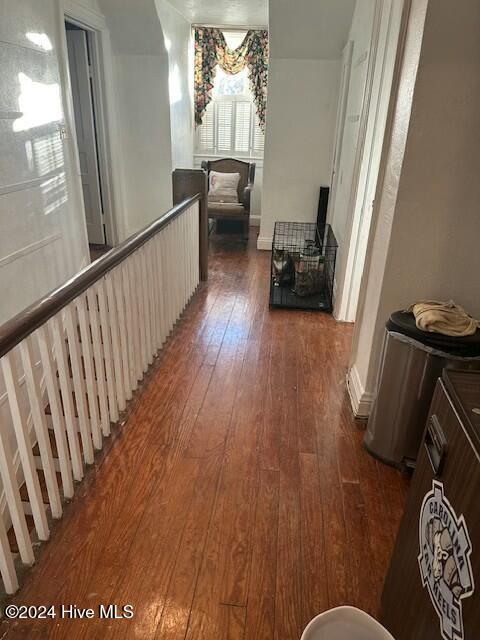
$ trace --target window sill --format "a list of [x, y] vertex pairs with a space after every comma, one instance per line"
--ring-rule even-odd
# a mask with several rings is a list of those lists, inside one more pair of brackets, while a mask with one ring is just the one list
[[251, 156], [253, 157], [245, 156], [230, 156], [226, 154], [204, 154], [195, 152], [193, 156], [195, 161], [206, 160], [213, 160], [231, 157], [238, 160], [245, 162], [255, 162], [258, 167], [263, 167], [263, 156]]

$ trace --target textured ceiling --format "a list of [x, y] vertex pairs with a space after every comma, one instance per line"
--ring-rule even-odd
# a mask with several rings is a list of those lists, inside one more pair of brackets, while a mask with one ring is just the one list
[[216, 24], [220, 25], [265, 26], [268, 24], [268, 0], [169, 0], [170, 4], [179, 10], [187, 19], [193, 23]]

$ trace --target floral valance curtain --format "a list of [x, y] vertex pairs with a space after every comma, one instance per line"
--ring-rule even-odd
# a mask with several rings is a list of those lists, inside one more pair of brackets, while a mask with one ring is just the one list
[[201, 125], [205, 111], [212, 98], [212, 93], [216, 64], [220, 65], [225, 72], [233, 75], [239, 72], [247, 65], [249, 71], [249, 80], [261, 129], [264, 130], [265, 124], [267, 93], [268, 63], [268, 30], [252, 30], [248, 31], [241, 45], [234, 50], [229, 49], [222, 31], [216, 28], [196, 27], [195, 32], [195, 65], [194, 88], [194, 105], [196, 126]]

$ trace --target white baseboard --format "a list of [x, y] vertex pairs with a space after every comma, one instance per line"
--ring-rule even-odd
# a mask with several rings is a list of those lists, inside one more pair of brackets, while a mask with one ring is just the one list
[[353, 412], [355, 416], [359, 418], [364, 417], [368, 417], [370, 414], [374, 397], [372, 393], [367, 393], [363, 387], [358, 371], [354, 364], [347, 373], [346, 381]]
[[266, 250], [271, 251], [272, 247], [272, 237], [263, 237], [259, 236], [257, 239], [257, 249], [260, 250]]

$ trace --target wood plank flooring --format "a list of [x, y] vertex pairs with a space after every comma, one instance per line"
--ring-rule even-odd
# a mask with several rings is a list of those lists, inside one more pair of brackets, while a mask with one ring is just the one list
[[362, 450], [363, 425], [352, 418], [344, 382], [352, 328], [335, 322], [330, 315], [268, 308], [269, 253], [248, 248], [233, 238], [212, 238], [209, 284], [200, 288], [171, 337], [124, 428], [109, 454], [89, 477], [40, 552], [37, 564], [28, 572], [21, 591], [11, 600], [16, 604], [73, 604], [96, 609], [101, 604], [134, 605], [134, 616], [131, 620], [72, 619], [2, 622], [0, 638], [216, 640], [298, 640], [308, 620], [322, 610], [345, 603], [354, 604], [375, 615], [408, 484], [399, 473], [374, 461]]

